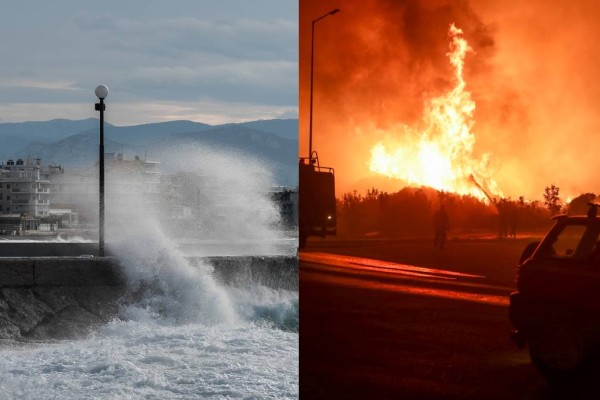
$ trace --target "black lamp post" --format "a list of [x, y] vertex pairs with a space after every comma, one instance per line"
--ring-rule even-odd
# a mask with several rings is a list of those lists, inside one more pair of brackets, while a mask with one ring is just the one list
[[104, 187], [104, 113], [105, 107], [104, 100], [108, 95], [109, 91], [107, 85], [100, 85], [95, 89], [95, 93], [100, 102], [95, 104], [95, 110], [100, 112], [100, 130], [99, 153], [99, 240], [98, 255], [103, 258], [105, 254], [105, 244], [104, 237], [105, 217], [104, 202], [105, 198]]
[[313, 83], [314, 55], [314, 34], [315, 24], [322, 19], [330, 15], [333, 15], [339, 12], [341, 10], [336, 8], [312, 21], [311, 40], [311, 66], [310, 89], [310, 100], [309, 123], [309, 160], [312, 165], [312, 137], [313, 115]]

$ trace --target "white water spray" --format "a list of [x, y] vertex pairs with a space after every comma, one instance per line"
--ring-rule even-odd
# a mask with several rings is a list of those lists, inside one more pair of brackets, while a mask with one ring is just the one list
[[[120, 399], [137, 398], [298, 398], [298, 292], [272, 289], [258, 285], [227, 287], [215, 280], [211, 266], [204, 263], [192, 264], [174, 240], [177, 230], [163, 226], [170, 210], [164, 205], [148, 200], [138, 193], [112, 193], [107, 192], [107, 242], [109, 251], [116, 255], [125, 269], [128, 293], [123, 299], [119, 317], [84, 339], [5, 347], [0, 358], [0, 393], [16, 399], [74, 398], [83, 399], [108, 398]], [[174, 158], [169, 173], [178, 165], [195, 165], [195, 175], [208, 179], [207, 193], [200, 191], [199, 198], [205, 199], [201, 215], [193, 223], [199, 225], [194, 237], [198, 242], [209, 242], [215, 237], [222, 241], [245, 242], [255, 254], [272, 254], [269, 239], [280, 237], [276, 228], [277, 210], [266, 194], [270, 184], [268, 170], [259, 163], [213, 150], [206, 151], [190, 148], [184, 154], [173, 149]], [[121, 206], [111, 214], [111, 201]], [[186, 227], [186, 235], [194, 231]], [[125, 175], [122, 182], [130, 182]]]
[[[171, 235], [178, 234], [177, 229], [168, 232], [160, 223], [167, 220], [174, 204], [161, 204], [148, 201], [147, 194], [130, 192], [113, 193], [106, 198], [109, 211], [111, 202], [119, 204], [119, 208], [108, 214], [107, 232], [109, 239], [109, 250], [117, 256], [124, 267], [132, 303], [124, 312], [123, 316], [127, 318], [139, 318], [141, 309], [149, 315], [162, 318], [171, 323], [231, 324], [240, 321], [236, 310], [245, 310], [244, 315], [249, 318], [246, 302], [251, 299], [256, 300], [256, 296], [244, 296], [237, 292], [234, 300], [242, 303], [235, 305], [227, 289], [214, 280], [211, 266], [202, 261], [196, 261], [193, 266], [177, 246]], [[273, 229], [278, 219], [277, 210], [268, 195], [272, 177], [268, 169], [255, 160], [236, 154], [193, 146], [166, 150], [165, 154], [171, 154], [168, 167], [170, 174], [186, 173], [183, 183], [191, 186], [193, 194], [204, 201], [198, 206], [196, 218], [191, 220], [197, 225], [197, 229], [185, 231], [188, 236], [193, 234], [200, 239], [227, 238], [253, 244], [255, 254], [269, 253], [269, 243], [264, 239], [272, 239], [280, 235]], [[126, 183], [134, 179], [128, 171], [111, 174], [111, 179]], [[186, 205], [198, 199], [182, 199]], [[203, 226], [215, 227], [210, 233]], [[265, 300], [271, 300], [273, 296], [261, 296]]]

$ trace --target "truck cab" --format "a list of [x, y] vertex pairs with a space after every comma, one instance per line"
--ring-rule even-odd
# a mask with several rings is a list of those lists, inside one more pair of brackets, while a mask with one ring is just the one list
[[317, 236], [324, 237], [327, 235], [335, 235], [337, 222], [336, 215], [335, 182], [334, 168], [319, 166], [318, 157], [310, 158], [300, 158], [299, 163], [299, 242], [300, 248], [305, 247], [308, 236]]
[[596, 216], [595, 204], [587, 216], [558, 216], [554, 218], [556, 222], [541, 242], [529, 244], [523, 253], [517, 270], [516, 283], [517, 291], [510, 295], [509, 316], [514, 328], [511, 332], [511, 338], [520, 347], [528, 346], [532, 364], [551, 381], [560, 381], [577, 375], [590, 359], [598, 357], [600, 346], [600, 302], [597, 297], [600, 290], [600, 218]]

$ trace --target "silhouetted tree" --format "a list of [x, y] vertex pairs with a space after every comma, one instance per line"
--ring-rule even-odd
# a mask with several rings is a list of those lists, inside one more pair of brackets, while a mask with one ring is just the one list
[[368, 189], [367, 188], [367, 193], [365, 199], [366, 200], [368, 201], [377, 199], [381, 193], [379, 190], [373, 187], [374, 188]]
[[[378, 235], [392, 236], [407, 235], [424, 237], [431, 234], [431, 222], [434, 212], [443, 200], [451, 221], [453, 232], [496, 231], [503, 236], [516, 235], [517, 225], [519, 230], [538, 230], [547, 229], [552, 222], [548, 217], [548, 211], [541, 202], [526, 202], [522, 195], [517, 202], [508, 199], [500, 199], [494, 205], [473, 196], [463, 196], [452, 193], [439, 191], [428, 188], [413, 188], [407, 187], [395, 193], [386, 193], [374, 188], [369, 189], [364, 196], [355, 191], [344, 194], [338, 201], [338, 234], [351, 236]], [[506, 207], [506, 214], [504, 220], [500, 222], [497, 207], [500, 202], [500, 208]]]
[[545, 188], [544, 193], [544, 203], [549, 212], [553, 215], [557, 214], [560, 210], [559, 199], [560, 201], [559, 194], [560, 189], [552, 183], [550, 186]]

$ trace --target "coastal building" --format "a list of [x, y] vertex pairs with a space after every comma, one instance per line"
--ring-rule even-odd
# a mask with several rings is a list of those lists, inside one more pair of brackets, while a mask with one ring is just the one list
[[138, 210], [141, 207], [149, 213], [154, 213], [158, 211], [161, 179], [160, 181], [159, 162], [142, 159], [137, 155], [132, 159], [126, 159], [122, 153], [105, 153], [106, 181], [106, 190], [113, 207], [127, 211], [133, 207]]
[[[98, 214], [98, 169], [93, 167], [66, 171], [59, 165], [42, 166], [39, 158], [26, 158], [0, 162], [0, 227], [0, 235], [13, 234], [22, 234], [28, 231], [54, 231], [59, 228], [96, 229]], [[137, 156], [132, 159], [125, 158], [123, 154], [105, 153], [105, 188], [108, 211], [113, 214], [126, 214], [133, 209], [142, 209], [147, 213], [154, 213], [158, 208], [160, 189], [159, 162], [144, 160]]]
[[[113, 214], [127, 213], [132, 209], [142, 209], [151, 213], [154, 206], [158, 205], [160, 189], [160, 180], [159, 163], [142, 159], [136, 155], [133, 159], [128, 159], [121, 153], [105, 153], [105, 188], [107, 212]], [[51, 199], [52, 208], [59, 209], [71, 209], [78, 213], [78, 223], [86, 225], [97, 223], [98, 207], [98, 167], [91, 167], [53, 173], [49, 177], [51, 188]], [[71, 215], [69, 221], [74, 221]]]
[[27, 158], [14, 160], [10, 159], [5, 162], [0, 162], [0, 215], [12, 214], [19, 215], [27, 215], [30, 217], [45, 217], [49, 216], [50, 201], [49, 203], [50, 192], [48, 176], [48, 170], [43, 170], [40, 159]]
[[298, 226], [298, 189], [293, 187], [281, 186], [278, 186], [271, 188], [271, 197], [275, 203], [279, 206], [279, 214], [281, 217], [281, 221], [286, 227], [291, 228]]

